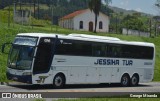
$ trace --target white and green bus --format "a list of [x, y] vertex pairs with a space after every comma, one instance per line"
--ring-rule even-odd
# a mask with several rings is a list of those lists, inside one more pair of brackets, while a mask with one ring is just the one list
[[[122, 86], [136, 86], [140, 83], [143, 83], [152, 81], [154, 75], [155, 53], [155, 48], [154, 44], [150, 43], [142, 42], [136, 42], [124, 41], [117, 38], [90, 35], [78, 34], [61, 35], [57, 34], [30, 33], [21, 33], [16, 36], [14, 41], [11, 47], [8, 58], [7, 73], [7, 79], [25, 83], [45, 85], [43, 84], [52, 84], [56, 88], [62, 88], [66, 84], [88, 84], [111, 83], [121, 83]], [[5, 43], [3, 47], [5, 49]]]

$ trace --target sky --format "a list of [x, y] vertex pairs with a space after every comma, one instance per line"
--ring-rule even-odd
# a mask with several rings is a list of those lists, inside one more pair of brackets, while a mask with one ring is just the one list
[[160, 15], [160, 9], [158, 12], [158, 10], [154, 5], [156, 2], [156, 0], [112, 0], [112, 3], [108, 4], [111, 6], [117, 7], [129, 10], [133, 10], [146, 13], [156, 15]]

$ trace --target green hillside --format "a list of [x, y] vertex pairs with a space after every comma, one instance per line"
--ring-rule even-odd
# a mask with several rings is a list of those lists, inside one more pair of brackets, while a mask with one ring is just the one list
[[110, 9], [117, 13], [119, 13], [123, 12], [124, 15], [129, 15], [127, 14], [131, 15], [135, 13], [141, 13], [141, 15], [150, 17], [153, 16], [153, 15], [141, 12], [138, 12], [134, 10], [128, 10], [121, 8], [110, 6], [109, 7]]

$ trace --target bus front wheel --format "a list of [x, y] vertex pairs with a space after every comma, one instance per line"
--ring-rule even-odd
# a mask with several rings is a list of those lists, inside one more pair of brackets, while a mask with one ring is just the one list
[[65, 77], [61, 74], [57, 74], [54, 78], [53, 83], [53, 87], [56, 88], [63, 88], [65, 84]]
[[125, 74], [124, 74], [121, 79], [121, 86], [125, 87], [129, 86], [130, 82], [130, 80], [129, 75]]

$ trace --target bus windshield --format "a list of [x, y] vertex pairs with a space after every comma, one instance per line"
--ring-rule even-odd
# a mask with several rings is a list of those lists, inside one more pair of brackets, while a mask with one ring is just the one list
[[13, 46], [9, 56], [8, 63], [8, 67], [10, 68], [24, 70], [28, 69], [27, 70], [31, 68], [33, 58], [34, 52], [34, 47], [28, 46], [20, 46], [14, 45], [16, 46]]
[[21, 37], [16, 37], [11, 49], [8, 59], [8, 67], [10, 68], [22, 70], [27, 70], [31, 69], [32, 62], [34, 54], [36, 42], [37, 40], [37, 38]]

